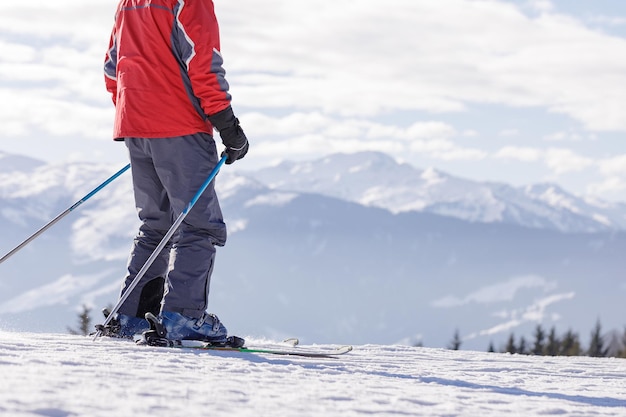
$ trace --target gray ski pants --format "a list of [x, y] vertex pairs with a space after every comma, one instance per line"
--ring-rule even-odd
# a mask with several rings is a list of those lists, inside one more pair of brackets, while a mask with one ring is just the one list
[[[200, 133], [191, 135], [169, 138], [125, 138], [130, 156], [135, 202], [141, 224], [129, 258], [122, 293], [132, 281], [172, 225], [193, 198], [218, 162], [218, 157], [215, 143], [211, 135]], [[199, 318], [207, 309], [209, 289], [215, 256], [215, 246], [223, 246], [226, 241], [226, 227], [212, 182], [187, 215], [177, 231], [119, 310], [122, 314], [141, 317], [148, 311], [156, 312], [160, 303], [162, 311], [178, 312], [190, 317]]]

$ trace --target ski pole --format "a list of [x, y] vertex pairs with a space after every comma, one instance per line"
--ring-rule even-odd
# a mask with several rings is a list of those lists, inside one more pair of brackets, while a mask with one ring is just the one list
[[33, 240], [51, 227], [94, 195], [130, 168], [130, 164], [128, 164], [93, 190], [60, 214], [29, 237], [24, 241], [1, 258], [0, 259], [0, 264], [9, 258]]
[[[188, 204], [178, 217], [147, 260], [121, 296], [117, 303], [112, 309], [101, 326], [103, 328], [110, 323], [116, 313], [129, 296], [132, 291], [136, 286], [168, 242], [195, 204], [215, 177], [226, 160], [228, 155], [225, 154], [220, 160], [216, 166], [211, 172], [208, 177]], [[102, 335], [101, 329], [98, 329], [93, 340], [95, 340]]]

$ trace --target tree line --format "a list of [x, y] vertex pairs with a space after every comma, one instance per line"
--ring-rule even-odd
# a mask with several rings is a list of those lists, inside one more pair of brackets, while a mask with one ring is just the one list
[[[488, 352], [493, 352], [545, 356], [575, 356], [608, 357], [626, 358], [626, 326], [622, 334], [614, 331], [603, 334], [600, 319], [591, 331], [588, 345], [584, 346], [578, 333], [570, 329], [559, 335], [554, 326], [547, 330], [539, 323], [535, 328], [532, 337], [528, 339], [524, 336], [517, 338], [514, 333], [510, 334], [505, 345], [497, 351], [492, 341], [488, 348]], [[459, 350], [462, 345], [462, 340], [457, 329], [448, 348], [454, 350]]]

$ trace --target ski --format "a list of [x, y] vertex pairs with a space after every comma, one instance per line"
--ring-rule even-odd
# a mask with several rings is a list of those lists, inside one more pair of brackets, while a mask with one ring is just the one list
[[249, 353], [256, 354], [261, 354], [304, 357], [313, 358], [333, 358], [347, 353], [353, 350], [353, 347], [348, 345], [330, 349], [295, 348], [268, 347], [242, 347], [216, 346], [204, 343], [202, 344], [189, 344], [182, 341], [171, 346], [173, 348], [212, 351]]
[[145, 332], [140, 340], [136, 340], [136, 344], [149, 346], [193, 350], [231, 352], [258, 354], [264, 354], [290, 356], [296, 356], [314, 358], [331, 358], [348, 353], [353, 349], [352, 346], [342, 346], [330, 349], [325, 348], [303, 347], [299, 347], [299, 340], [296, 338], [285, 339], [281, 344], [274, 344], [267, 346], [244, 346], [244, 339], [233, 336], [229, 337], [227, 344], [212, 344], [208, 342], [193, 340], [170, 340], [163, 338], [156, 337], [149, 332]]

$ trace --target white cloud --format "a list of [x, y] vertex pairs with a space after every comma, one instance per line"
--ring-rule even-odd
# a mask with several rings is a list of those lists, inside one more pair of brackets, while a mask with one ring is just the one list
[[36, 49], [28, 45], [27, 45], [0, 40], [0, 49], [2, 52], [2, 61], [3, 67], [7, 64], [18, 63], [22, 63], [29, 62], [33, 61], [37, 53]]
[[536, 11], [541, 12], [550, 12], [554, 10], [555, 8], [552, 2], [548, 0], [529, 0], [527, 3], [530, 8]]
[[484, 287], [477, 290], [461, 298], [454, 296], [447, 296], [432, 303], [433, 306], [445, 308], [462, 306], [471, 303], [487, 304], [510, 301], [514, 299], [517, 293], [521, 290], [531, 288], [538, 288], [544, 291], [552, 290], [556, 285], [542, 277], [533, 275], [512, 278], [507, 281]]
[[0, 7], [0, 25], [3, 33], [7, 33], [17, 38], [38, 39], [46, 43], [55, 43], [62, 37], [68, 40], [74, 45], [86, 45], [95, 42], [102, 42], [102, 35], [110, 31], [112, 27], [115, 8], [115, 4], [108, 0], [91, 0], [87, 2], [76, 0], [58, 0], [53, 2], [42, 0], [21, 0], [17, 2], [1, 2]]
[[583, 170], [594, 167], [596, 163], [592, 158], [582, 156], [567, 148], [552, 148], [544, 149], [528, 147], [508, 146], [500, 149], [492, 155], [495, 159], [514, 160], [524, 162], [542, 162], [556, 175], [562, 175], [567, 173], [583, 171]]
[[94, 275], [82, 276], [65, 275], [59, 278], [54, 282], [28, 291], [12, 299], [0, 304], [0, 313], [17, 313], [34, 310], [38, 308], [60, 304], [67, 304], [71, 298], [91, 288], [104, 278], [110, 271]]
[[273, 117], [257, 112], [243, 113], [240, 118], [244, 127], [251, 137], [255, 137], [260, 141], [254, 152], [259, 156], [265, 156], [276, 153], [303, 154], [312, 155], [323, 151], [348, 152], [371, 150], [383, 150], [387, 152], [425, 154], [436, 159], [447, 160], [459, 159], [470, 160], [485, 158], [487, 153], [479, 149], [458, 146], [450, 138], [459, 134], [451, 125], [438, 121], [417, 121], [407, 127], [373, 122], [366, 119], [330, 117], [319, 112], [296, 112], [283, 117]]
[[611, 15], [596, 15], [589, 18], [589, 21], [605, 25], [615, 26], [619, 26], [626, 25], [626, 17], [617, 16]]
[[[625, 84], [626, 41], [590, 30], [577, 20], [553, 13], [531, 18], [510, 4], [496, 1], [441, 0], [435, 3], [426, 1], [393, 0], [389, 2], [365, 1], [339, 4], [321, 1], [310, 6], [279, 1], [272, 2], [273, 13], [268, 17], [257, 15], [255, 8], [227, 3], [217, 7], [225, 22], [222, 26], [226, 58], [232, 56], [233, 76], [239, 98], [254, 106], [322, 108], [328, 113], [369, 115], [396, 110], [462, 111], [471, 103], [499, 103], [511, 106], [538, 106], [569, 115], [595, 130], [626, 129], [626, 123], [619, 110], [626, 94], [619, 86]], [[533, 8], [545, 11], [552, 10], [551, 2], [536, 1]], [[243, 21], [249, 25], [243, 34], [235, 23]], [[251, 42], [241, 39], [241, 35], [258, 40]]]
[[621, 196], [621, 200], [623, 200], [623, 196], [626, 189], [626, 178], [617, 176], [610, 176], [605, 178], [600, 182], [596, 183], [592, 183], [587, 187], [587, 191], [589, 194], [598, 196], [605, 195], [617, 194]]
[[[576, 132], [571, 132], [559, 131], [545, 136], [543, 140], [550, 141], [580, 141], [584, 139], [580, 133]], [[593, 139], [593, 137], [589, 137], [589, 139]]]
[[407, 129], [407, 136], [412, 139], [444, 139], [456, 135], [455, 129], [451, 126], [445, 123], [439, 122], [416, 122]]
[[520, 133], [518, 129], [504, 129], [498, 133], [499, 136], [506, 137], [511, 137], [518, 136]]
[[558, 148], [551, 148], [546, 151], [545, 161], [548, 167], [557, 175], [572, 172], [578, 172], [590, 167], [594, 164], [594, 161], [590, 158], [578, 155], [570, 149]]
[[509, 146], [502, 148], [496, 152], [493, 156], [497, 159], [511, 159], [526, 162], [534, 162], [540, 160], [542, 156], [542, 151], [539, 149], [527, 147]]
[[17, 89], [6, 89], [0, 88], [0, 94], [4, 98], [0, 103], [0, 122], [3, 126], [3, 131], [1, 135], [11, 139], [15, 136], [26, 136], [39, 129], [55, 136], [76, 135], [91, 139], [97, 138], [110, 139], [111, 135], [112, 108], [104, 108], [85, 102], [67, 100], [64, 90], [44, 89], [21, 90]]
[[253, 158], [264, 158], [273, 157], [278, 158], [283, 155], [288, 155], [292, 158], [318, 156], [328, 153], [351, 153], [361, 151], [379, 151], [383, 150], [393, 153], [403, 153], [404, 147], [396, 141], [364, 141], [356, 139], [343, 139], [339, 140], [319, 134], [311, 134], [285, 139], [277, 139], [269, 141], [258, 142], [255, 146], [254, 154]]
[[[550, 305], [563, 301], [572, 299], [576, 296], [574, 292], [564, 293], [550, 295], [536, 301], [530, 305], [524, 308], [510, 311], [504, 311], [497, 313], [497, 316], [505, 320], [504, 321], [487, 329], [472, 333], [463, 339], [470, 340], [480, 336], [492, 335], [504, 332], [508, 332], [512, 329], [529, 322], [543, 322], [546, 318], [547, 310]], [[558, 319], [558, 315], [550, 315], [553, 320]]]
[[298, 197], [298, 194], [293, 193], [273, 192], [261, 195], [260, 195], [246, 202], [243, 206], [247, 207], [259, 205], [280, 206], [286, 205]]
[[319, 112], [313, 112], [307, 113], [299, 112], [295, 112], [283, 117], [274, 117], [258, 112], [249, 112], [240, 116], [241, 122], [246, 129], [246, 132], [252, 132], [252, 134], [257, 136], [276, 135], [286, 136], [295, 135], [300, 135], [322, 130], [336, 121], [325, 115]]
[[615, 175], [622, 175], [626, 176], [626, 154], [622, 154], [610, 158], [604, 159], [599, 162], [600, 170], [603, 174], [608, 176]]

